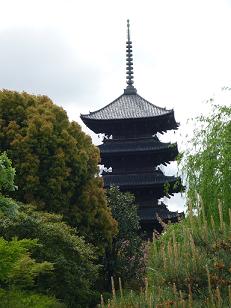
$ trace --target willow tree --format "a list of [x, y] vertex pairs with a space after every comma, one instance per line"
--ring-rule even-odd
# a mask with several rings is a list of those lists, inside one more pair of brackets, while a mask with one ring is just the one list
[[199, 208], [199, 211], [203, 203], [205, 214], [210, 221], [211, 215], [218, 219], [218, 202], [222, 207], [225, 221], [229, 219], [229, 209], [231, 206], [231, 107], [214, 105], [211, 114], [207, 116], [200, 116], [196, 121], [196, 126], [193, 139], [189, 143], [189, 147], [185, 154], [184, 166], [186, 173], [186, 177], [188, 188], [187, 196], [190, 201], [193, 208]]
[[115, 231], [115, 222], [107, 205], [102, 180], [97, 176], [98, 172], [99, 151], [92, 143], [90, 137], [84, 133], [76, 122], [70, 122], [65, 111], [56, 105], [46, 96], [38, 96], [4, 90], [0, 92], [0, 151], [6, 151], [14, 166], [17, 171], [15, 181], [18, 190], [13, 193], [13, 197], [20, 201], [27, 203], [34, 203], [41, 209], [51, 212], [60, 213], [69, 224], [79, 229], [79, 233], [95, 244], [104, 243], [110, 241]]

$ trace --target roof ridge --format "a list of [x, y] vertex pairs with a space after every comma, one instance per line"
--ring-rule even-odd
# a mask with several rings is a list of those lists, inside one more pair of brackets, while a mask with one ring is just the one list
[[137, 93], [136, 95], [138, 96], [143, 100], [149, 104], [153, 107], [153, 106], [164, 111], [171, 111], [174, 109], [166, 109], [165, 107], [161, 107], [154, 104], [150, 102]]

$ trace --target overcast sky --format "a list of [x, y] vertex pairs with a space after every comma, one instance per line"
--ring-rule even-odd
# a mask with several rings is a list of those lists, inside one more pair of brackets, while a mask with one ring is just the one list
[[[177, 134], [164, 136], [163, 140], [173, 141], [177, 140], [181, 149], [183, 140], [182, 135], [188, 128], [185, 121], [201, 112], [207, 112], [206, 100], [214, 96], [219, 100], [229, 101], [231, 91], [221, 91], [221, 87], [231, 87], [231, 0], [150, 0], [134, 1], [119, 0], [115, 1], [107, 0], [65, 0], [0, 0], [0, 88], [9, 89], [47, 95], [57, 104], [62, 106], [67, 112], [71, 120], [77, 120], [86, 132], [90, 133], [83, 125], [79, 118], [80, 113], [87, 113], [101, 108], [122, 94], [126, 86], [125, 63], [126, 21], [129, 17], [131, 26], [131, 37], [133, 44], [135, 86], [139, 94], [154, 104], [170, 109], [174, 107], [176, 120], [181, 123], [181, 128]], [[169, 202], [171, 209], [182, 209], [183, 202], [178, 195]], [[94, 143], [98, 139], [91, 133]], [[166, 171], [170, 174], [175, 166]]]

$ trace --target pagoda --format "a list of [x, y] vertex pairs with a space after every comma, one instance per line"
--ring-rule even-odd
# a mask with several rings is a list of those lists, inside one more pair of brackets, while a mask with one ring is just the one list
[[114, 185], [119, 187], [121, 191], [127, 192], [131, 192], [135, 197], [142, 230], [151, 235], [154, 229], [160, 233], [163, 228], [163, 222], [177, 222], [183, 215], [183, 213], [174, 212], [170, 212], [164, 203], [158, 200], [165, 196], [170, 197], [175, 193], [180, 191], [182, 187], [180, 178], [164, 175], [159, 166], [167, 164], [175, 160], [178, 153], [177, 143], [162, 143], [157, 136], [170, 130], [176, 130], [179, 125], [175, 120], [174, 111], [154, 105], [139, 95], [134, 85], [133, 68], [132, 43], [130, 36], [130, 27], [128, 19], [127, 24], [126, 60], [127, 66], [126, 78], [127, 86], [122, 95], [106, 106], [96, 111], [85, 114], [81, 114], [81, 118], [88, 128], [97, 134], [102, 133], [104, 134], [103, 144], [99, 145], [101, 159], [101, 163], [110, 170], [102, 173], [105, 189]]

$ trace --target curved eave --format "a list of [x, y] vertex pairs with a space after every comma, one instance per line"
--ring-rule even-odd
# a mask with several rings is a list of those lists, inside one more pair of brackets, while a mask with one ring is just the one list
[[153, 133], [158, 132], [165, 132], [168, 130], [177, 129], [180, 124], [175, 121], [174, 112], [172, 109], [168, 113], [160, 115], [149, 117], [132, 118], [110, 119], [90, 119], [84, 115], [80, 115], [80, 117], [86, 126], [96, 133], [100, 133], [113, 134], [113, 131], [121, 130], [121, 128], [125, 129], [126, 127], [130, 127], [133, 125], [138, 125]]
[[159, 218], [165, 223], [171, 222], [172, 223], [178, 222], [178, 221], [182, 220], [185, 216], [184, 212], [169, 212], [171, 213], [163, 216], [162, 215], [158, 215], [159, 217], [158, 219], [156, 216], [152, 217], [140, 217], [140, 221], [143, 223], [155, 223], [159, 222]]
[[174, 152], [174, 155], [178, 155], [178, 150], [177, 143], [171, 144], [170, 143], [166, 144], [155, 145], [145, 146], [146, 145], [138, 147], [140, 146], [139, 145], [137, 141], [137, 145], [129, 148], [129, 144], [127, 147], [123, 147], [123, 148], [116, 144], [110, 144], [112, 145], [106, 147], [104, 144], [98, 146], [98, 147], [100, 151], [101, 157], [115, 155], [119, 155], [124, 153], [132, 155], [136, 155], [137, 153], [142, 154], [153, 154], [163, 152]]
[[169, 211], [166, 207], [165, 209], [152, 207], [153, 208], [139, 208], [138, 210], [138, 214], [142, 222], [154, 222], [159, 221], [159, 218], [164, 221], [166, 222], [170, 221], [181, 220], [184, 216], [184, 212], [173, 212]]
[[143, 116], [132, 117], [130, 116], [125, 116], [118, 118], [119, 117], [113, 118], [96, 118], [91, 115], [93, 115], [98, 112], [107, 107], [107, 106], [103, 108], [94, 112], [92, 112], [88, 114], [80, 114], [80, 118], [82, 119], [94, 121], [103, 121], [124, 120], [139, 119], [154, 118], [168, 115], [172, 113], [174, 113], [174, 111], [173, 109], [165, 110], [165, 113], [161, 114], [158, 114], [150, 116], [151, 115]]
[[150, 188], [161, 187], [161, 189], [164, 185], [169, 184], [170, 188], [169, 192], [170, 194], [181, 191], [179, 187], [174, 187], [177, 182], [181, 183], [181, 179], [179, 177], [169, 176], [156, 176], [153, 174], [143, 174], [121, 175], [115, 175], [111, 174], [113, 175], [104, 175], [103, 177], [104, 183], [104, 187], [107, 188], [114, 185], [114, 186], [118, 186], [124, 189], [146, 188]]

